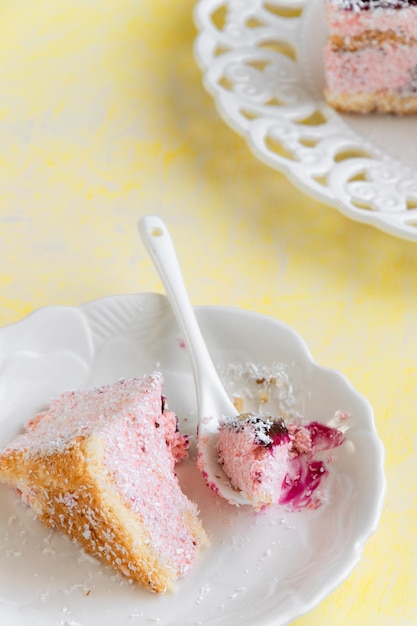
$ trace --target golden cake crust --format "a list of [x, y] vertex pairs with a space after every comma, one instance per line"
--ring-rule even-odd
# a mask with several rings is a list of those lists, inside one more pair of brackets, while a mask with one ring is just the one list
[[[14, 451], [0, 455], [0, 480], [14, 486], [22, 492], [22, 496], [47, 526], [59, 529], [81, 544], [86, 552], [103, 561], [126, 576], [140, 583], [149, 590], [160, 592], [174, 589], [176, 580], [175, 572], [162, 563], [151, 547], [151, 539], [141, 522], [125, 505], [106, 474], [103, 462], [103, 449], [99, 437], [91, 436], [86, 439], [79, 438], [65, 451], [44, 456], [37, 455], [29, 456], [22, 451]], [[188, 528], [200, 546], [207, 546], [208, 540], [199, 520], [185, 509], [184, 516]]]
[[417, 95], [401, 96], [394, 92], [383, 92], [369, 93], [365, 92], [359, 93], [341, 93], [335, 94], [326, 89], [325, 92], [325, 98], [328, 104], [338, 111], [345, 113], [370, 113], [374, 112], [381, 113], [391, 113], [403, 115], [413, 114], [417, 113]]

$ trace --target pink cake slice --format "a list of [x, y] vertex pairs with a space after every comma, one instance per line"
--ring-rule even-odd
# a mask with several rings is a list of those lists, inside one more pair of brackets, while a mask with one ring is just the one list
[[283, 419], [274, 420], [271, 416], [263, 416], [251, 414], [243, 414], [235, 418], [231, 418], [224, 420], [220, 427], [218, 445], [219, 460], [225, 472], [235, 489], [239, 490], [253, 505], [258, 510], [265, 506], [278, 502], [281, 490], [281, 485], [287, 472], [288, 452], [290, 441]]
[[235, 489], [241, 492], [257, 510], [273, 504], [282, 504], [293, 510], [305, 508], [316, 508], [321, 502], [319, 487], [328, 473], [325, 463], [319, 456], [321, 452], [331, 450], [341, 445], [345, 439], [341, 430], [316, 422], [311, 422], [305, 426], [289, 422], [285, 423], [283, 418], [257, 414], [243, 414], [236, 417], [224, 419], [219, 430], [218, 447], [219, 461]]
[[197, 507], [182, 492], [174, 470], [175, 463], [187, 457], [188, 439], [178, 432], [177, 418], [173, 412], [166, 410], [162, 390], [163, 380], [160, 373], [152, 374], [88, 390], [67, 392], [51, 402], [48, 410], [38, 415], [27, 424], [25, 432], [14, 439], [0, 454], [0, 480], [16, 488], [24, 501], [34, 509], [40, 519], [48, 526], [60, 529], [83, 546], [86, 551], [130, 578], [141, 583], [150, 590], [161, 592], [174, 589], [177, 580], [186, 574], [195, 561], [201, 547], [207, 545], [207, 538], [198, 516]]
[[325, 0], [329, 35], [325, 48], [325, 71], [326, 81], [325, 96], [328, 103], [341, 112], [357, 112], [361, 113], [378, 112], [405, 114], [417, 112], [417, 0]]

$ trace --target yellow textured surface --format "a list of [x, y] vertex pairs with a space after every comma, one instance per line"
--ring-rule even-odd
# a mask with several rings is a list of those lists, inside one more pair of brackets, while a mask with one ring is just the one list
[[0, 324], [14, 323], [39, 306], [57, 304], [77, 305], [107, 294], [163, 290], [137, 233], [137, 218], [146, 213], [157, 213], [167, 222], [177, 247], [193, 303], [234, 305], [269, 314], [290, 324], [306, 339], [317, 362], [343, 371], [374, 406], [378, 429], [386, 447], [387, 496], [380, 528], [367, 543], [362, 559], [348, 580], [308, 615], [296, 621], [297, 626], [403, 626], [417, 623], [417, 479], [416, 442], [417, 438], [417, 245], [391, 237], [347, 218], [297, 191], [284, 177], [255, 160], [244, 143], [221, 120], [205, 90], [191, 52], [195, 33], [192, 18], [193, 0], [99, 0], [45, 1], [16, 0], [0, 4]]

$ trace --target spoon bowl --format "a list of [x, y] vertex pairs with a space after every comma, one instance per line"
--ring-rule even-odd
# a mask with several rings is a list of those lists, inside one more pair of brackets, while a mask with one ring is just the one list
[[197, 464], [209, 486], [230, 503], [238, 506], [251, 503], [240, 492], [234, 489], [218, 461], [217, 442], [221, 417], [232, 417], [239, 414], [225, 390], [215, 368], [202, 335], [184, 283], [180, 267], [170, 235], [163, 221], [158, 216], [143, 216], [139, 222], [139, 233], [152, 259], [162, 281], [179, 327], [183, 335], [191, 358], [197, 398], [198, 410], [197, 442], [198, 458]]

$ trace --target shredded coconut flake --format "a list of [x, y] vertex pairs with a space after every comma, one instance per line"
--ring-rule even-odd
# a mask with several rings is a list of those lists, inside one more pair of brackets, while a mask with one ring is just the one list
[[241, 413], [250, 411], [262, 413], [270, 412], [272, 404], [281, 413], [294, 417], [296, 400], [288, 371], [288, 366], [282, 363], [274, 362], [270, 365], [261, 364], [252, 362], [248, 362], [240, 364], [231, 363], [218, 369], [226, 390], [233, 399], [237, 410]]
[[380, 9], [393, 9], [400, 10], [417, 4], [417, 0], [330, 0], [331, 3], [338, 5], [341, 9], [354, 11], [356, 12]]

